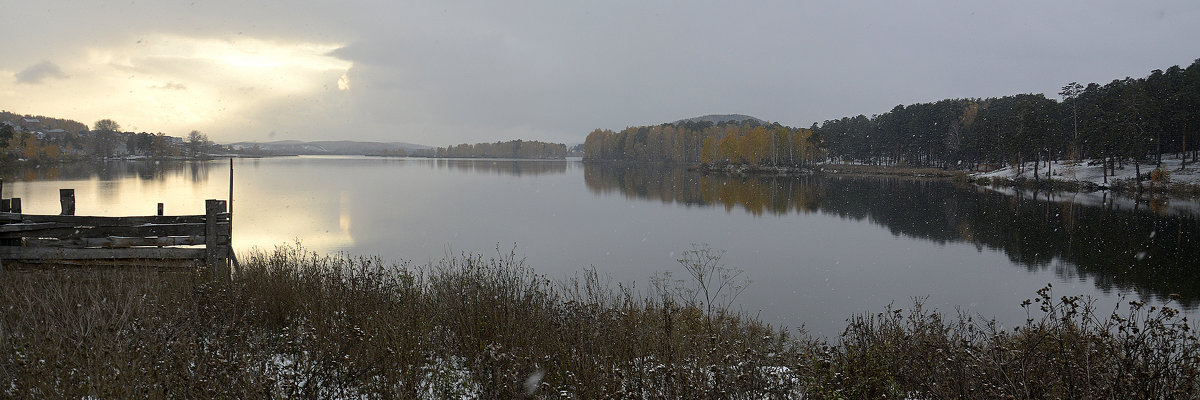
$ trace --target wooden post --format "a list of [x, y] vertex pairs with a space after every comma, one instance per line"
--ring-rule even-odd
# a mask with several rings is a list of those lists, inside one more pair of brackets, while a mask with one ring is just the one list
[[228, 207], [230, 230], [229, 234], [230, 238], [230, 247], [232, 250], [232, 235], [233, 213], [234, 180], [233, 171], [234, 166], [233, 163], [233, 159], [231, 156], [230, 161], [229, 186]]
[[75, 198], [73, 189], [60, 189], [60, 202], [62, 211], [60, 215], [75, 215]]
[[157, 204], [157, 216], [163, 216], [164, 214], [164, 203], [160, 203], [162, 202], [158, 203]]
[[227, 245], [228, 251], [227, 256], [234, 268], [235, 268], [235, 274], [240, 267], [233, 250], [232, 243], [233, 216], [234, 176], [234, 159], [232, 156], [230, 159], [229, 184], [228, 211], [229, 224], [228, 241]]
[[10, 198], [10, 212], [19, 214], [22, 213], [21, 198]]
[[233, 172], [234, 166], [233, 164], [234, 160], [231, 156], [230, 161], [229, 184], [228, 208], [228, 212], [230, 215], [231, 225], [232, 227], [233, 201], [233, 196], [234, 192], [233, 185], [234, 180], [233, 177]]
[[[0, 212], [9, 212], [11, 207], [11, 199], [3, 199], [3, 179], [0, 179]], [[0, 272], [4, 271], [3, 263], [0, 259]]]
[[[8, 199], [3, 199], [3, 180], [4, 179], [0, 178], [0, 212], [9, 212], [11, 205], [11, 201]], [[0, 259], [0, 272], [4, 271], [3, 263]]]
[[210, 270], [210, 273], [216, 273], [217, 265], [217, 216], [220, 212], [224, 211], [219, 200], [211, 199], [207, 199], [205, 208], [206, 212], [205, 227], [205, 263]]

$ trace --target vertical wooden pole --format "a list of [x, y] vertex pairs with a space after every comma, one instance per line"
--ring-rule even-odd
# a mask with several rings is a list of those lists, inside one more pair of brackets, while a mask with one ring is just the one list
[[233, 202], [234, 186], [234, 174], [233, 176], [234, 168], [234, 160], [231, 156], [230, 160], [229, 179], [228, 213], [230, 214], [230, 222], [232, 227]]
[[157, 216], [163, 216], [164, 214], [164, 203], [160, 203], [162, 202], [158, 203], [157, 204]]
[[206, 212], [205, 227], [205, 263], [210, 270], [210, 273], [216, 273], [217, 261], [217, 215], [221, 212], [219, 200], [211, 199], [207, 199], [205, 208]]
[[22, 213], [21, 198], [10, 198], [10, 212], [19, 214]]
[[229, 184], [228, 213], [229, 222], [228, 241], [226, 244], [228, 249], [227, 256], [231, 263], [235, 268], [239, 267], [233, 248], [232, 243], [233, 218], [234, 172], [234, 159], [232, 156], [230, 159]]
[[[3, 179], [0, 179], [0, 212], [9, 212], [11, 208], [11, 199], [3, 199]], [[3, 263], [0, 259], [0, 272], [4, 271]]]
[[[8, 212], [11, 202], [7, 199], [3, 199], [3, 180], [4, 179], [0, 178], [0, 204], [0, 212]], [[3, 263], [0, 259], [0, 272], [4, 271]]]
[[0, 212], [11, 212], [11, 203], [9, 199], [3, 199], [3, 179], [0, 179]]
[[75, 215], [75, 198], [73, 189], [60, 189], [60, 202], [62, 211], [60, 215]]

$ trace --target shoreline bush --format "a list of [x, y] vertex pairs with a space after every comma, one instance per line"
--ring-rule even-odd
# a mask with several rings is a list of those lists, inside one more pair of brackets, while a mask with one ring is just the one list
[[[659, 286], [644, 294], [631, 286], [611, 283], [592, 268], [567, 281], [555, 282], [533, 272], [513, 251], [490, 257], [466, 254], [422, 266], [344, 255], [319, 256], [297, 245], [249, 254], [231, 279], [215, 279], [204, 272], [169, 272], [153, 269], [48, 269], [0, 272], [0, 394], [8, 398], [254, 397], [259, 398], [873, 398], [883, 397], [936, 398], [1070, 397], [1195, 398], [1200, 394], [1200, 348], [1192, 326], [1175, 310], [1131, 302], [1127, 311], [1104, 316], [1082, 298], [1053, 296], [1048, 287], [1026, 304], [1031, 318], [1014, 329], [961, 314], [952, 318], [923, 308], [919, 300], [908, 311], [890, 308], [877, 314], [851, 316], [845, 333], [835, 341], [791, 334], [734, 311], [718, 296], [695, 296], [693, 289]], [[717, 265], [720, 253], [697, 250], [695, 261]]]

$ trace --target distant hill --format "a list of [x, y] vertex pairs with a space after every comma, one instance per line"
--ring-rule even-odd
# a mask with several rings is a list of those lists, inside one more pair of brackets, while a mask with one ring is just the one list
[[410, 152], [414, 150], [429, 149], [433, 148], [429, 146], [400, 142], [369, 142], [347, 141], [316, 141], [308, 142], [292, 140], [264, 142], [238, 142], [228, 144], [236, 149], [248, 149], [258, 146], [261, 150], [277, 154], [316, 155], [355, 155], [378, 154], [400, 150]]
[[702, 116], [678, 120], [673, 123], [678, 124], [690, 122], [709, 122], [716, 124], [723, 122], [742, 122], [748, 120], [750, 120], [760, 124], [765, 124], [767, 122], [752, 116], [740, 114], [712, 114]]
[[4, 110], [6, 111], [0, 111], [0, 123], [5, 123], [12, 126], [16, 129], [34, 132], [41, 131], [47, 131], [55, 129], [61, 129], [64, 131], [73, 133], [88, 129], [88, 125], [73, 120], [50, 117], [39, 115], [19, 114]]

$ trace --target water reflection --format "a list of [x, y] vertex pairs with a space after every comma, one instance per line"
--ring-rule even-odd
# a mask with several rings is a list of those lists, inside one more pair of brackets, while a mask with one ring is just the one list
[[1194, 213], [1167, 215], [1135, 209], [1113, 207], [1111, 201], [1098, 206], [1066, 201], [1048, 201], [1044, 195], [1019, 193], [1009, 195], [975, 187], [958, 187], [948, 182], [890, 178], [832, 176], [780, 177], [734, 177], [705, 175], [676, 168], [663, 169], [586, 164], [584, 177], [588, 189], [597, 194], [618, 193], [626, 197], [695, 206], [722, 206], [728, 211], [740, 209], [756, 216], [819, 212], [853, 220], [863, 220], [886, 227], [893, 235], [922, 239], [939, 243], [970, 242], [978, 247], [1002, 250], [1012, 262], [1032, 270], [1050, 268], [1063, 277], [1090, 277], [1105, 292], [1133, 290], [1162, 300], [1172, 294], [1182, 295], [1181, 304], [1190, 309], [1200, 304], [1200, 273], [1196, 263], [1200, 258], [1200, 226]]
[[567, 163], [561, 160], [548, 160], [544, 161], [530, 160], [477, 159], [438, 159], [416, 160], [409, 161], [427, 162], [432, 168], [450, 170], [457, 172], [476, 173], [488, 173], [497, 175], [530, 176], [549, 174], [564, 174], [567, 170]]
[[8, 182], [19, 181], [31, 182], [40, 181], [118, 181], [133, 177], [145, 181], [160, 181], [170, 178], [184, 178], [198, 184], [207, 181], [211, 162], [198, 161], [192, 162], [124, 161], [105, 161], [101, 162], [57, 164], [38, 166], [0, 166], [0, 176]]

